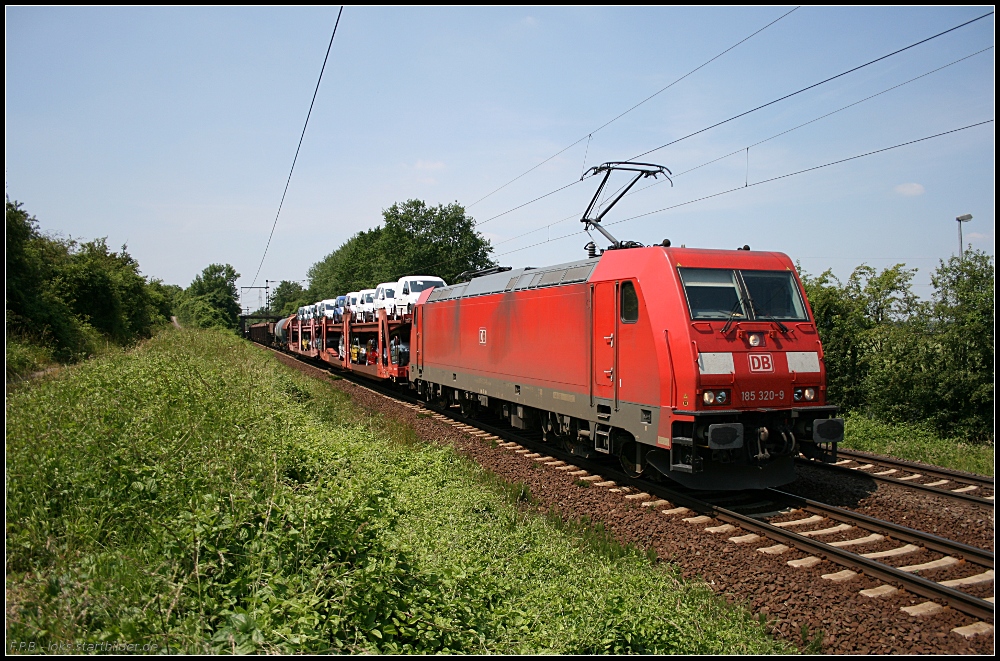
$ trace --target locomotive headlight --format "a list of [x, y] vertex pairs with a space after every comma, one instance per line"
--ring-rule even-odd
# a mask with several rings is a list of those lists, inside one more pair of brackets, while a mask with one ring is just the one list
[[806, 388], [803, 394], [806, 401], [814, 401], [816, 394], [816, 390], [813, 388]]
[[794, 401], [801, 401], [803, 398], [803, 388], [795, 388], [793, 391], [793, 397]]
[[724, 404], [727, 400], [727, 393], [724, 391], [719, 391], [716, 396], [716, 403], [720, 405]]
[[710, 405], [715, 402], [715, 393], [710, 391], [706, 391], [703, 395], [703, 400], [705, 404]]
[[748, 342], [751, 347], [757, 347], [761, 345], [762, 339], [761, 335], [757, 334], [750, 334], [748, 337]]

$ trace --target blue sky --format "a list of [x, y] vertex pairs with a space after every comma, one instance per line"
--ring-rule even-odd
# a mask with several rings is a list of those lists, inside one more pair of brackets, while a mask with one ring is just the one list
[[[307, 268], [358, 231], [374, 226], [391, 203], [417, 197], [433, 204], [460, 201], [479, 222], [578, 179], [584, 167], [633, 156], [983, 14], [984, 8], [801, 8], [633, 111], [487, 199], [471, 204], [777, 18], [792, 8], [345, 8], [277, 230], [259, 278], [304, 280]], [[16, 8], [6, 9], [6, 193], [38, 217], [44, 229], [83, 239], [106, 236], [113, 247], [126, 243], [146, 274], [185, 286], [209, 262], [231, 262], [249, 285], [262, 257], [338, 8]], [[918, 269], [918, 293], [929, 294], [929, 269], [958, 250], [956, 215], [974, 214], [964, 228], [966, 243], [994, 254], [995, 127], [988, 125], [609, 226], [619, 239], [727, 249], [742, 245], [785, 252], [813, 274], [831, 268], [843, 278], [861, 261], [880, 267], [901, 261]], [[658, 186], [628, 197], [606, 217], [606, 224], [765, 179], [994, 118], [995, 51], [991, 49], [890, 92]], [[994, 45], [993, 16], [773, 106], [643, 157], [680, 173]], [[598, 182], [589, 180], [481, 225], [503, 264], [538, 266], [581, 258], [585, 242], [578, 220]]]

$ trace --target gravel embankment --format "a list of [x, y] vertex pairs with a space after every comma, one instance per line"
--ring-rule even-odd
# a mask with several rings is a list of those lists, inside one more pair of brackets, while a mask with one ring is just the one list
[[994, 550], [994, 518], [993, 507], [955, 500], [891, 484], [881, 483], [861, 475], [857, 476], [838, 474], [807, 466], [796, 467], [800, 478], [781, 490], [944, 537], [983, 549]]

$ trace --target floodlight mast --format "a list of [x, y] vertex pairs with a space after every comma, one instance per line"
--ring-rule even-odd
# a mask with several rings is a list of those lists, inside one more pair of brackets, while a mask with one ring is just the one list
[[[600, 224], [605, 215], [619, 202], [640, 179], [648, 177], [656, 178], [659, 174], [663, 174], [668, 181], [673, 185], [669, 175], [672, 174], [665, 166], [653, 164], [630, 162], [608, 162], [598, 166], [594, 166], [581, 176], [581, 181], [586, 177], [605, 172], [605, 176], [581, 219], [587, 233], [591, 228], [596, 229], [612, 243], [611, 248], [618, 249], [623, 247], [623, 242], [619, 241]], [[616, 170], [635, 172], [635, 176], [629, 184], [624, 188], [617, 195], [596, 218], [590, 218], [591, 214], [613, 171]], [[624, 242], [629, 245], [634, 242]]]

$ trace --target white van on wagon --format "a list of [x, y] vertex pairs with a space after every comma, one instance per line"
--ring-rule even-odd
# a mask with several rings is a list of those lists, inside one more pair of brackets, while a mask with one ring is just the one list
[[360, 318], [367, 320], [372, 316], [374, 311], [374, 295], [376, 291], [375, 289], [364, 289], [359, 292], [359, 303], [358, 308]]
[[395, 299], [396, 282], [387, 282], [385, 283], [380, 283], [376, 288], [374, 296], [374, 309], [376, 317], [379, 309], [385, 309], [388, 315], [392, 315], [394, 311]]
[[317, 304], [321, 310], [321, 316], [323, 316], [334, 320], [336, 316], [337, 300], [334, 298], [331, 299], [326, 299]]
[[433, 276], [405, 276], [396, 283], [395, 307], [398, 315], [411, 313], [413, 307], [419, 298], [421, 292], [432, 287], [443, 287], [448, 285], [441, 279]]
[[354, 319], [358, 316], [359, 293], [355, 291], [356, 292], [350, 292], [346, 295], [345, 310], [349, 310], [352, 315], [352, 319]]

